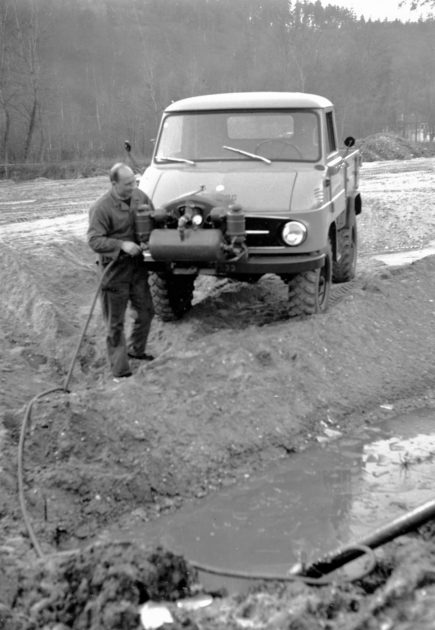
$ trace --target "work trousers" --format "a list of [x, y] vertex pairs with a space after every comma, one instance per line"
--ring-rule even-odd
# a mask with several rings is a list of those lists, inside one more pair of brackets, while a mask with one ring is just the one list
[[[108, 356], [113, 376], [122, 376], [130, 372], [128, 353], [139, 355], [144, 354], [154, 312], [152, 300], [149, 288], [147, 271], [140, 257], [125, 256], [115, 263], [109, 271], [107, 280], [103, 283], [102, 292], [102, 309], [107, 328], [106, 344]], [[133, 318], [130, 334], [127, 342], [124, 331], [127, 306], [129, 306]]]

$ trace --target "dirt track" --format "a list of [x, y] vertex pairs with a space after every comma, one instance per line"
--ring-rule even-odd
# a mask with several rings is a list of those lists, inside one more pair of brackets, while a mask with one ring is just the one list
[[[106, 527], [144, 521], [212, 491], [299, 449], [321, 434], [324, 419], [346, 432], [356, 423], [370, 422], [383, 412], [378, 405], [393, 402], [397, 410], [420, 406], [435, 407], [435, 355], [430, 334], [435, 316], [434, 257], [427, 258], [403, 269], [389, 269], [372, 255], [425, 246], [435, 238], [434, 159], [420, 159], [404, 162], [371, 163], [363, 166], [361, 188], [364, 204], [359, 224], [361, 255], [357, 279], [326, 315], [290, 322], [285, 317], [285, 285], [269, 276], [254, 286], [208, 280], [199, 284], [193, 311], [183, 323], [153, 325], [151, 349], [159, 358], [149, 366], [134, 365], [134, 377], [125, 383], [114, 383], [107, 371], [100, 314], [94, 316], [74, 374], [71, 395], [54, 394], [38, 406], [26, 444], [26, 495], [33, 524], [45, 552], [71, 548], [102, 536]], [[105, 178], [59, 182], [0, 183], [0, 267], [4, 297], [0, 308], [1, 336], [0, 378], [3, 386], [0, 395], [2, 468], [0, 472], [1, 529], [5, 542], [0, 552], [13, 568], [18, 557], [29, 567], [33, 557], [17, 502], [15, 460], [23, 407], [34, 394], [62, 382], [94, 292], [96, 279], [93, 258], [83, 240], [88, 204], [107, 187]], [[387, 619], [405, 618], [396, 628], [418, 627], [395, 597], [407, 571], [400, 546], [388, 550], [375, 577], [380, 610], [368, 595], [370, 578], [361, 586], [307, 595], [306, 587], [276, 590], [274, 596], [262, 593], [248, 603], [221, 602], [199, 627], [320, 628], [333, 616], [333, 628], [376, 628]], [[420, 620], [432, 610], [430, 597], [423, 602], [419, 583], [431, 584], [431, 566], [419, 561], [403, 588], [410, 600], [408, 608]], [[9, 605], [17, 599], [18, 583], [11, 579], [19, 569], [0, 569], [0, 602]], [[45, 597], [35, 582], [28, 580], [14, 607], [28, 615], [32, 605]], [[54, 622], [42, 604], [35, 625], [4, 626], [10, 628], [42, 627]], [[417, 558], [423, 558], [431, 549], [420, 540], [409, 542]], [[74, 628], [101, 627], [103, 608], [93, 625], [67, 625]], [[397, 566], [390, 583], [383, 585], [392, 566]], [[282, 615], [270, 626], [272, 616]]]

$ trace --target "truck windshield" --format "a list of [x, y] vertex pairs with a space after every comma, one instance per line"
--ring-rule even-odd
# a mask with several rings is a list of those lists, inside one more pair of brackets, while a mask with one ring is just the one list
[[320, 158], [320, 142], [319, 119], [315, 111], [305, 110], [252, 111], [186, 112], [168, 114], [162, 124], [154, 159], [158, 162], [178, 161], [183, 162], [252, 160], [255, 155], [272, 161], [301, 161], [314, 162]]

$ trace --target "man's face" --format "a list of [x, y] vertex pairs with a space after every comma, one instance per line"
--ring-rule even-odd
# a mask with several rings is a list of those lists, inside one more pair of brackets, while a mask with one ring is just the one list
[[121, 169], [118, 173], [119, 178], [118, 182], [113, 182], [113, 188], [116, 195], [119, 199], [125, 200], [130, 198], [133, 191], [137, 185], [136, 179], [134, 173], [129, 169]]

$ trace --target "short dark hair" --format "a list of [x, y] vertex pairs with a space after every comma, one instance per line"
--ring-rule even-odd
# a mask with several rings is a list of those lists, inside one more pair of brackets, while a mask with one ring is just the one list
[[131, 170], [129, 166], [127, 164], [120, 162], [118, 162], [112, 166], [109, 172], [109, 177], [111, 182], [116, 184], [119, 180], [119, 171], [124, 168]]

